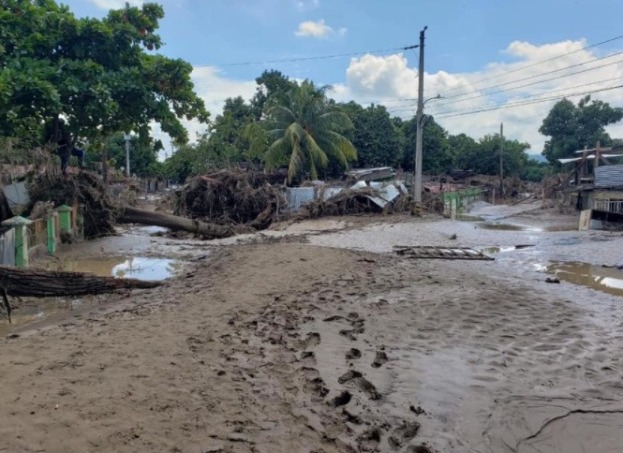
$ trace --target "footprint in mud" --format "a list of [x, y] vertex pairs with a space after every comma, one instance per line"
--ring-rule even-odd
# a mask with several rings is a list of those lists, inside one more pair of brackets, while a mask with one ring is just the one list
[[405, 444], [416, 436], [419, 430], [421, 425], [417, 422], [413, 422], [404, 421], [402, 425], [395, 429], [391, 435], [388, 439], [388, 443], [393, 449], [397, 450]]
[[344, 317], [339, 315], [335, 315], [328, 317], [322, 320], [325, 322], [332, 322], [344, 319]]
[[346, 360], [352, 360], [361, 358], [362, 354], [360, 350], [356, 348], [351, 348], [346, 352], [345, 356]]
[[359, 451], [377, 451], [377, 448], [381, 440], [381, 430], [377, 427], [371, 427], [363, 432], [357, 439]]
[[351, 324], [355, 332], [356, 333], [360, 334], [365, 332], [364, 324], [365, 326], [365, 320], [363, 319], [358, 319], [353, 321], [352, 320]]
[[325, 398], [329, 392], [329, 390], [326, 386], [322, 378], [318, 377], [310, 380], [307, 380], [304, 386], [304, 390], [308, 393], [310, 393], [315, 396], [320, 400]]
[[349, 370], [349, 371], [345, 373], [341, 376], [338, 379], [338, 383], [343, 384], [344, 384], [355, 379], [360, 378], [363, 376], [360, 372], [353, 370]]
[[315, 356], [315, 353], [312, 351], [305, 351], [301, 353], [300, 360], [301, 364], [305, 367], [312, 367], [316, 365], [317, 363]]
[[352, 394], [347, 390], [345, 390], [331, 400], [329, 401], [329, 405], [335, 408], [342, 406], [344, 406], [350, 402], [352, 398]]
[[321, 337], [319, 333], [315, 332], [309, 332], [306, 337], [301, 343], [301, 349], [305, 349], [311, 347], [313, 347], [319, 345], [321, 341]]
[[320, 374], [318, 370], [314, 368], [304, 367], [300, 369], [306, 381], [313, 381], [316, 379], [320, 378]]
[[381, 351], [377, 351], [375, 357], [375, 358], [371, 365], [374, 368], [379, 368], [388, 361], [388, 358], [385, 352]]
[[343, 408], [342, 413], [343, 416], [344, 414], [344, 420], [349, 423], [356, 424], [354, 425], [359, 425], [363, 424], [363, 420], [357, 415], [350, 412], [345, 408]]
[[367, 395], [369, 399], [373, 400], [377, 400], [381, 398], [381, 395], [373, 384], [365, 378], [361, 375], [363, 374], [355, 370], [350, 370], [338, 378], [338, 383], [343, 384], [349, 383], [357, 388], [363, 392]]
[[358, 333], [353, 329], [344, 329], [339, 331], [339, 335], [343, 336], [347, 338], [352, 341], [356, 341], [357, 339], [356, 335], [354, 334]]

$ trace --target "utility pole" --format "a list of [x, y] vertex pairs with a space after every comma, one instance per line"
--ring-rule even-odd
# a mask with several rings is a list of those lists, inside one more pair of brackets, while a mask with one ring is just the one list
[[420, 207], [422, 199], [422, 152], [423, 130], [424, 87], [424, 54], [425, 32], [428, 26], [426, 26], [421, 30], [419, 40], [419, 56], [418, 79], [418, 101], [416, 115], [416, 142], [414, 180], [414, 192], [413, 196], [417, 211]]
[[504, 142], [503, 127], [503, 123], [501, 123], [500, 128], [500, 147], [499, 156], [500, 164], [499, 162], [500, 180], [500, 199], [504, 198], [503, 197], [504, 192], [503, 165], [503, 160]]
[[127, 134], [124, 134], [125, 143], [126, 159], [126, 177], [130, 177], [131, 173], [130, 172], [130, 135], [126, 133]]

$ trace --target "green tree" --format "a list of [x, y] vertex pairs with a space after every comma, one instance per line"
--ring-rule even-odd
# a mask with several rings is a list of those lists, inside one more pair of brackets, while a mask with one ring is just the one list
[[[487, 135], [479, 140], [476, 146], [468, 146], [460, 156], [457, 156], [457, 162], [461, 163], [463, 168], [472, 170], [479, 174], [494, 175], [499, 174], [500, 138], [500, 134], [494, 135]], [[528, 157], [525, 151], [529, 149], [530, 145], [526, 143], [521, 143], [516, 140], [509, 140], [505, 139], [503, 149], [504, 174], [510, 176], [521, 176], [523, 169], [527, 163]], [[468, 142], [463, 139], [464, 143]]]
[[254, 116], [252, 107], [244, 101], [242, 97], [236, 97], [227, 99], [223, 109], [223, 113], [217, 116], [209, 128], [208, 141], [207, 145], [211, 156], [211, 161], [216, 165], [222, 164], [226, 166], [232, 163], [244, 161], [248, 160], [248, 151], [250, 147], [250, 142], [246, 127], [254, 121]]
[[384, 106], [374, 105], [364, 108], [360, 105], [352, 101], [339, 107], [347, 114], [353, 123], [354, 127], [351, 134], [351, 140], [357, 151], [357, 166], [362, 167], [389, 166], [395, 167], [401, 164], [404, 142], [401, 129], [397, 127]]
[[452, 161], [452, 165], [455, 169], [470, 170], [474, 170], [470, 166], [474, 164], [470, 157], [477, 154], [478, 142], [464, 133], [456, 135], [449, 135], [448, 140], [449, 151]]
[[345, 169], [357, 156], [355, 147], [344, 135], [354, 126], [346, 114], [330, 106], [325, 94], [326, 88], [318, 89], [310, 81], [304, 81], [301, 85], [291, 89], [283, 99], [273, 102], [267, 112], [266, 125], [271, 142], [266, 154], [265, 160], [267, 168], [274, 168], [283, 165], [288, 165], [288, 178], [290, 182], [303, 172], [308, 172], [312, 179], [318, 178], [318, 171], [327, 167], [330, 161], [334, 161]]
[[599, 142], [601, 146], [610, 146], [612, 139], [605, 130], [606, 126], [617, 122], [623, 119], [623, 108], [613, 108], [608, 103], [597, 100], [591, 100], [589, 95], [580, 100], [577, 106], [567, 99], [563, 99], [555, 104], [539, 128], [539, 132], [549, 138], [544, 147], [543, 154], [551, 164], [558, 164], [557, 159], [574, 156], [574, 151], [588, 147], [593, 148]]
[[189, 144], [178, 147], [174, 153], [164, 161], [164, 173], [165, 177], [178, 183], [184, 183], [189, 176], [205, 173], [213, 169], [207, 137], [203, 137], [193, 144]]
[[[162, 170], [160, 162], [157, 159], [158, 151], [163, 149], [162, 143], [158, 140], [154, 141], [148, 136], [142, 137], [138, 135], [132, 135], [130, 139], [130, 168], [132, 173], [142, 177], [150, 177], [159, 176]], [[107, 141], [106, 145], [109, 151], [108, 157], [113, 166], [118, 169], [125, 168], [126, 164], [126, 153], [124, 133], [115, 133]]]
[[257, 86], [256, 92], [250, 103], [255, 119], [259, 121], [266, 112], [266, 106], [278, 99], [285, 103], [287, 94], [298, 86], [296, 82], [291, 80], [279, 71], [275, 70], [265, 70], [260, 76], [255, 79]]
[[10, 136], [39, 135], [44, 123], [53, 121], [60, 116], [65, 117], [74, 136], [79, 136], [102, 142], [108, 135], [118, 131], [136, 131], [143, 135], [149, 132], [150, 124], [155, 121], [178, 143], [186, 142], [187, 134], [179, 118], [186, 117], [207, 121], [208, 115], [202, 101], [194, 92], [190, 74], [193, 66], [183, 61], [149, 53], [161, 46], [160, 37], [155, 33], [164, 14], [161, 6], [151, 3], [111, 11], [104, 19], [87, 18], [77, 19], [67, 6], [58, 5], [54, 0], [1, 0], [0, 6], [0, 133]]
[[[423, 172], [429, 174], [440, 174], [446, 172], [452, 164], [452, 159], [448, 142], [447, 132], [441, 126], [435, 122], [433, 118], [427, 116], [425, 119], [423, 138], [422, 144], [423, 152], [422, 156]], [[412, 171], [414, 168], [414, 162], [416, 143], [417, 123], [415, 117], [413, 119], [403, 122], [403, 131], [405, 142], [405, 148], [403, 160], [403, 169]]]

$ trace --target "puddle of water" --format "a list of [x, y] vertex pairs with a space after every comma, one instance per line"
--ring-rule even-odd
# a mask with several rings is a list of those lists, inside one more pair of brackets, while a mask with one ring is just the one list
[[142, 226], [133, 229], [135, 232], [149, 234], [149, 235], [154, 234], [167, 233], [165, 232], [170, 231], [166, 228], [158, 226]]
[[481, 221], [486, 220], [481, 216], [472, 215], [466, 214], [459, 214], [457, 217], [458, 220], [463, 221]]
[[482, 252], [486, 254], [494, 254], [513, 251], [527, 248], [534, 247], [534, 244], [518, 244], [520, 245], [508, 246], [484, 247], [477, 248]]
[[584, 286], [610, 294], [619, 296], [623, 296], [623, 271], [616, 268], [608, 268], [580, 262], [569, 262], [553, 261], [545, 268], [546, 272], [556, 275], [560, 279], [575, 284]]
[[48, 269], [79, 272], [88, 272], [100, 276], [111, 276], [119, 278], [133, 278], [142, 280], [153, 281], [163, 280], [170, 277], [180, 270], [182, 262], [170, 259], [141, 257], [102, 257], [104, 258], [80, 259], [74, 259], [48, 263]]
[[503, 252], [507, 252], [512, 251], [517, 249], [519, 247], [513, 246], [500, 246], [498, 247], [488, 247], [480, 249], [484, 254], [495, 254]]
[[477, 224], [478, 228], [491, 230], [514, 231], [525, 231], [527, 228], [517, 225], [502, 223], [498, 223], [484, 222]]
[[578, 230], [577, 225], [551, 225], [546, 227], [545, 227], [541, 230], [548, 232], [559, 232], [572, 231], [576, 231]]

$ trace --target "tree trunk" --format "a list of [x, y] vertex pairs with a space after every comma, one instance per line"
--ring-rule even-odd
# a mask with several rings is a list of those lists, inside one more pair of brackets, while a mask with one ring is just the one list
[[158, 212], [148, 211], [126, 206], [116, 220], [121, 223], [135, 223], [147, 225], [159, 226], [176, 230], [180, 230], [187, 231], [201, 235], [207, 239], [224, 238], [235, 235], [234, 229], [230, 226], [214, 224]]
[[92, 274], [75, 272], [51, 271], [36, 269], [28, 269], [0, 266], [0, 295], [10, 323], [12, 309], [7, 296], [24, 297], [62, 297], [79, 296], [114, 292], [123, 289], [130, 289], [153, 288], [159, 286], [161, 282], [143, 281], [135, 279], [119, 279], [112, 277], [100, 277]]
[[87, 273], [41, 270], [43, 269], [20, 268], [0, 266], [0, 291], [6, 291], [6, 295], [21, 297], [53, 297], [76, 296], [113, 292], [121, 289], [152, 288], [159, 286], [161, 282], [147, 281], [132, 279], [122, 279], [111, 277], [102, 277]]

